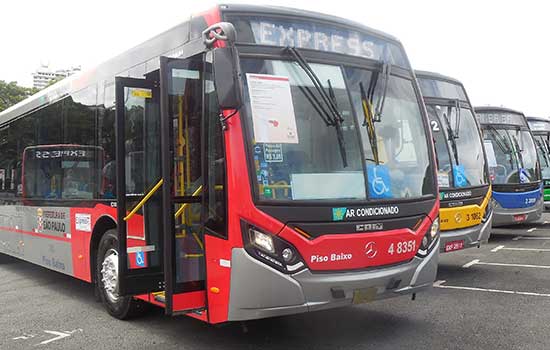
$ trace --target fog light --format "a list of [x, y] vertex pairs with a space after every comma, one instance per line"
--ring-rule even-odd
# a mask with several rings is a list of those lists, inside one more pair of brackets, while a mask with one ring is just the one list
[[284, 248], [282, 252], [282, 256], [285, 262], [288, 263], [292, 261], [294, 257], [294, 253], [293, 253], [292, 249], [288, 248]]
[[421, 243], [421, 247], [424, 249], [427, 249], [429, 245], [429, 241], [427, 236], [424, 236]]

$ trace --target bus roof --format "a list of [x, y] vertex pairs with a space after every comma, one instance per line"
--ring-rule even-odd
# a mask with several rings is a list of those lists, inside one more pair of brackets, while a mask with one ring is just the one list
[[516, 110], [504, 107], [490, 106], [476, 106], [478, 107], [474, 107], [475, 112], [478, 113], [488, 113], [492, 112], [497, 113], [508, 113], [517, 114], [525, 117], [524, 113]]
[[415, 70], [415, 75], [419, 78], [438, 80], [445, 81], [458, 85], [459, 85], [463, 88], [463, 84], [458, 80], [454, 78], [447, 76], [443, 75], [439, 73], [428, 71], [419, 70]]
[[534, 121], [541, 122], [550, 123], [550, 119], [546, 117], [540, 117], [528, 116], [526, 117], [528, 121]]

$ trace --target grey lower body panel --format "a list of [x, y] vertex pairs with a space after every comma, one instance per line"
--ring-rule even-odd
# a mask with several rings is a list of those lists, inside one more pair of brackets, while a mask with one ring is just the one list
[[492, 212], [489, 217], [486, 221], [478, 225], [466, 228], [447, 231], [441, 231], [440, 238], [441, 236], [440, 252], [443, 253], [445, 252], [445, 244], [452, 241], [464, 240], [464, 248], [477, 247], [482, 243], [487, 243], [490, 235], [492, 224], [493, 216]]
[[[539, 200], [534, 206], [526, 208], [521, 208], [507, 209], [499, 207], [494, 207], [493, 223], [493, 227], [503, 226], [526, 223], [537, 221], [541, 219], [544, 206], [542, 200]], [[515, 221], [514, 218], [515, 215], [521, 215], [524, 214], [527, 216], [525, 220], [520, 222]]]
[[[313, 273], [307, 269], [292, 275], [286, 275], [253, 258], [243, 248], [234, 248], [232, 252], [231, 275], [231, 286], [228, 317], [229, 321], [247, 320], [300, 313], [351, 305], [355, 291], [367, 289], [372, 292], [370, 300], [378, 300], [396, 296], [414, 293], [431, 287], [436, 277], [439, 258], [438, 242], [427, 257], [423, 258], [414, 257], [411, 261], [398, 265], [363, 271], [338, 272], [330, 273]], [[333, 290], [339, 290], [336, 296]]]

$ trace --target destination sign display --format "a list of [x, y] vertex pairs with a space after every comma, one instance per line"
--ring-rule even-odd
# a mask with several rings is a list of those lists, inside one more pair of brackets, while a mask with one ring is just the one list
[[493, 111], [489, 112], [476, 112], [477, 115], [481, 124], [499, 124], [510, 125], [523, 126], [527, 126], [525, 119], [522, 115], [505, 112], [496, 112]]
[[548, 122], [540, 121], [528, 121], [529, 128], [533, 131], [543, 131], [550, 132], [550, 119]]
[[[230, 16], [229, 21], [234, 23], [237, 28], [244, 34], [239, 36], [238, 41], [252, 42], [263, 45], [303, 48], [363, 57], [382, 61], [404, 67], [409, 68], [405, 53], [399, 45], [383, 38], [362, 32], [331, 25], [317, 23], [310, 21], [296, 21], [254, 16]], [[252, 33], [252, 37], [247, 37], [243, 27], [249, 27]]]

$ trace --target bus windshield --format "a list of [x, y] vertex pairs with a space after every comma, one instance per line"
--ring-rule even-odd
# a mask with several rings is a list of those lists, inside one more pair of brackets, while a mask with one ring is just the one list
[[550, 179], [550, 149], [547, 135], [535, 134], [534, 137], [534, 141], [536, 146], [539, 159], [541, 167], [543, 179]]
[[438, 164], [438, 182], [440, 188], [457, 188], [486, 185], [490, 182], [485, 172], [485, 161], [482, 143], [474, 117], [470, 109], [459, 107], [461, 112], [457, 113], [457, 107], [450, 105], [436, 105], [427, 105], [427, 109], [433, 134]]
[[85, 146], [59, 146], [46, 146], [28, 147], [24, 153], [23, 176], [23, 196], [27, 198], [36, 199], [96, 199], [101, 189], [101, 177], [103, 154], [101, 147]]
[[[373, 71], [322, 64], [310, 64], [311, 68], [328, 94], [342, 119], [340, 126], [343, 139], [346, 162], [344, 162], [336, 128], [327, 123], [325, 110], [330, 108], [308, 74], [294, 61], [255, 59], [241, 59], [241, 65], [246, 76], [244, 92], [247, 111], [248, 139], [254, 163], [255, 185], [261, 200], [350, 200], [412, 198], [432, 194], [432, 181], [426, 135], [418, 103], [411, 80], [390, 76], [385, 80]], [[376, 106], [383, 98], [384, 106], [375, 124], [375, 136], [368, 134], [362, 104], [361, 86], [373, 88], [371, 104]]]
[[495, 184], [513, 184], [535, 182], [540, 181], [535, 145], [531, 133], [526, 129], [518, 127], [484, 125], [484, 134], [486, 149], [489, 148], [488, 154], [488, 158], [493, 160], [489, 164], [491, 175]]

